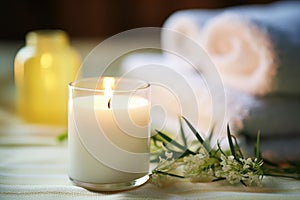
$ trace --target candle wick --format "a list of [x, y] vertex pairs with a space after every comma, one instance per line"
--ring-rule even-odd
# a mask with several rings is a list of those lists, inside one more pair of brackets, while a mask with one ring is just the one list
[[110, 110], [111, 98], [109, 98], [108, 103], [108, 107]]

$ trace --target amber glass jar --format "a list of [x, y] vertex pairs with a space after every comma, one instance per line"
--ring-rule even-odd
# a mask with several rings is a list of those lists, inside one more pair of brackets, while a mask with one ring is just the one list
[[76, 78], [81, 62], [80, 56], [74, 48], [70, 46], [68, 34], [61, 30], [38, 30], [30, 32], [26, 35], [26, 45], [19, 50], [15, 58], [15, 66], [14, 70], [16, 89], [16, 105], [19, 116], [27, 122], [67, 126], [67, 110], [68, 88], [68, 84]]

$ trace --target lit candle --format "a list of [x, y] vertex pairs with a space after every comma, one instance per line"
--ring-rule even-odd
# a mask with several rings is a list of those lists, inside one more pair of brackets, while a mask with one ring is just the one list
[[149, 165], [149, 143], [150, 131], [149, 127], [150, 105], [149, 101], [145, 97], [138, 95], [137, 91], [142, 90], [147, 90], [148, 86], [132, 90], [123, 90], [113, 91], [112, 88], [116, 79], [110, 78], [104, 78], [102, 82], [105, 90], [101, 90], [88, 88], [82, 88], [75, 83], [70, 85], [71, 96], [69, 102], [69, 177], [76, 184], [94, 190], [110, 191], [127, 189], [142, 184], [148, 179]]

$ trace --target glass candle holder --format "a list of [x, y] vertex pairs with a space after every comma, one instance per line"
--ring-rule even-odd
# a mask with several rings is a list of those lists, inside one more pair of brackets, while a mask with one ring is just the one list
[[68, 140], [69, 156], [69, 178], [75, 184], [94, 191], [113, 191], [124, 190], [139, 186], [146, 182], [149, 178], [149, 172], [150, 156], [149, 152], [150, 138], [150, 102], [149, 97], [150, 85], [142, 81], [137, 80], [107, 77], [101, 78], [89, 78], [76, 81], [69, 84]]

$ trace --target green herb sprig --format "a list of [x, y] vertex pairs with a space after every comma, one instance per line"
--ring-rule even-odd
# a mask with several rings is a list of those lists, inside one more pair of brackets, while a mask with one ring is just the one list
[[223, 150], [219, 142], [218, 141], [216, 149], [210, 146], [213, 132], [211, 133], [208, 140], [204, 140], [201, 135], [185, 117], [182, 117], [183, 120], [197, 139], [191, 146], [192, 150], [187, 146], [187, 140], [184, 132], [183, 125], [180, 120], [181, 141], [175, 141], [171, 139], [171, 137], [161, 131], [157, 131], [156, 135], [152, 137], [152, 142], [153, 146], [152, 151], [152, 161], [159, 162], [157, 166], [152, 172], [151, 176], [153, 184], [161, 185], [169, 179], [172, 178], [176, 178], [185, 179], [189, 181], [198, 182], [217, 181], [224, 180], [231, 184], [235, 184], [240, 183], [246, 186], [261, 186], [263, 177], [266, 175], [288, 177], [300, 179], [300, 163], [290, 163], [289, 167], [284, 167], [263, 159], [260, 146], [260, 130], [257, 134], [257, 141], [256, 141], [254, 158], [245, 158], [235, 136], [231, 134], [229, 124], [227, 127], [227, 138], [229, 146], [229, 150]]

